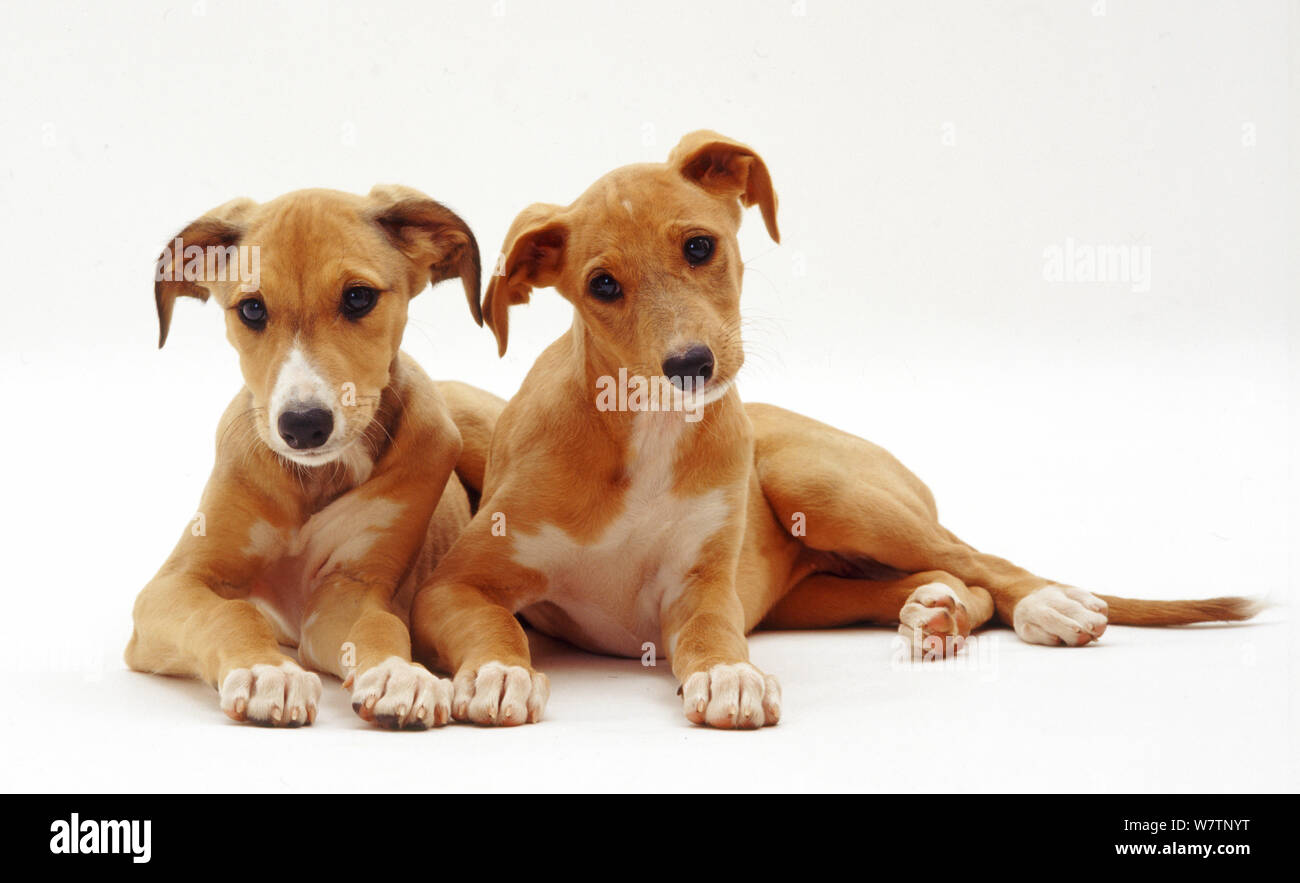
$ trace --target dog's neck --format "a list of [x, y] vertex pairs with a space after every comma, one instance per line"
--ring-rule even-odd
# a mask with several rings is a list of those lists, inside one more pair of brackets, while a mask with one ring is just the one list
[[[616, 389], [623, 378], [630, 379], [636, 374], [610, 355], [591, 331], [577, 316], [563, 344], [566, 350], [563, 358], [572, 367], [565, 385], [567, 401], [581, 412], [581, 419], [573, 425], [581, 427], [581, 443], [585, 446], [605, 443], [615, 448], [625, 466], [633, 465], [645, 452], [640, 450], [648, 437], [672, 446], [689, 445], [694, 454], [706, 455], [706, 448], [743, 448], [750, 429], [734, 384], [715, 400], [703, 405], [681, 404], [662, 378], [650, 378], [653, 383], [661, 383], [659, 409], [620, 407], [625, 402], [615, 396], [614, 407], [601, 406], [600, 394], [612, 384]], [[602, 404], [611, 404], [608, 397]]]

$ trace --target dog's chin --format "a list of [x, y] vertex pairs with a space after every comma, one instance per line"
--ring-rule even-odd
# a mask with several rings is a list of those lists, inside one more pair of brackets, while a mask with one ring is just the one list
[[305, 467], [318, 467], [328, 465], [336, 462], [342, 458], [353, 445], [353, 440], [341, 441], [331, 441], [319, 448], [310, 450], [295, 450], [283, 445], [269, 445], [272, 451], [280, 457], [294, 464]]
[[695, 387], [689, 391], [684, 391], [667, 377], [660, 377], [661, 382], [672, 397], [674, 401], [680, 401], [685, 408], [698, 410], [716, 402], [725, 396], [734, 384], [735, 376], [714, 376], [703, 384]]
[[684, 394], [686, 403], [691, 407], [701, 408], [714, 403], [718, 401], [728, 393], [734, 384], [735, 377], [716, 377], [711, 379], [701, 387], [690, 393]]

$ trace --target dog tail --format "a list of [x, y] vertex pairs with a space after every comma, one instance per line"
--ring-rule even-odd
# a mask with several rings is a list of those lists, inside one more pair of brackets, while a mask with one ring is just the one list
[[1152, 600], [1138, 600], [1105, 595], [1097, 595], [1109, 605], [1108, 619], [1111, 624], [1142, 626], [1158, 626], [1181, 625], [1204, 622], [1234, 622], [1252, 618], [1266, 606], [1262, 599], [1242, 597], [1223, 597], [1200, 600], [1160, 601]]

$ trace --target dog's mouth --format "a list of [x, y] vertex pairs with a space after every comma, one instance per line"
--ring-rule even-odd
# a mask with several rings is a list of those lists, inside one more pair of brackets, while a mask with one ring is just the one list
[[330, 444], [317, 449], [305, 450], [293, 450], [277, 445], [272, 448], [277, 455], [298, 465], [307, 466], [320, 466], [328, 464], [338, 459], [347, 445]]
[[735, 381], [733, 377], [717, 375], [707, 377], [685, 377], [660, 375], [659, 379], [664, 386], [666, 391], [672, 398], [680, 400], [687, 408], [701, 408], [719, 400], [729, 391]]
[[324, 444], [316, 448], [304, 449], [293, 449], [282, 443], [278, 439], [268, 444], [271, 450], [281, 458], [299, 466], [310, 467], [319, 467], [329, 465], [343, 458], [356, 442], [357, 436], [331, 438]]
[[684, 393], [687, 400], [692, 406], [701, 407], [714, 403], [726, 395], [734, 384], [734, 377], [713, 377], [690, 393]]
[[710, 384], [711, 378], [695, 376], [664, 375], [664, 379], [668, 381], [671, 385], [688, 394], [701, 391]]
[[710, 368], [706, 374], [698, 375], [659, 374], [659, 376], [674, 387], [688, 394], [704, 392], [730, 383], [732, 376], [726, 373], [716, 371]]

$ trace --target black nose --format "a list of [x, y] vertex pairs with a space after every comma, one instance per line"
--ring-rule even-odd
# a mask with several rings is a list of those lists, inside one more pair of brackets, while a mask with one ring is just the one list
[[315, 408], [304, 411], [284, 411], [278, 419], [278, 429], [281, 436], [290, 447], [296, 450], [312, 449], [321, 446], [330, 436], [333, 426], [333, 417], [329, 410]]
[[684, 388], [684, 378], [691, 378], [692, 383], [701, 385], [713, 375], [714, 357], [710, 348], [702, 344], [693, 344], [683, 353], [667, 358], [662, 365], [663, 372], [677, 388]]

